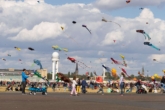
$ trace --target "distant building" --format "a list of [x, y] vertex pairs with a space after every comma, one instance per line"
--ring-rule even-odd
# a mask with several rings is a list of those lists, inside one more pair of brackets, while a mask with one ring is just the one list
[[[7, 69], [0, 69], [0, 82], [1, 80], [6, 81], [22, 81], [21, 72], [22, 74], [22, 69], [18, 69], [11, 68]], [[43, 81], [42, 79], [37, 77], [38, 76], [33, 75], [35, 76], [27, 78], [32, 82], [36, 82]], [[47, 69], [41, 69], [37, 70], [41, 75], [42, 76], [47, 78]], [[30, 71], [34, 71], [32, 70], [27, 70]]]

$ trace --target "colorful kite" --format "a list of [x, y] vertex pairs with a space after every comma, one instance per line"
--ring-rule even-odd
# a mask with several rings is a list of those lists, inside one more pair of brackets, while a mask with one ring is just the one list
[[151, 39], [149, 35], [143, 30], [137, 30], [135, 31], [144, 35], [144, 36], [146, 40], [147, 36], [149, 41]]
[[48, 79], [46, 79], [46, 76], [42, 77], [40, 73], [36, 70], [32, 73], [34, 73], [34, 75], [38, 77], [43, 79], [44, 80], [48, 81]]
[[85, 68], [91, 68], [89, 67], [82, 62], [75, 59], [75, 58], [70, 57], [66, 58], [72, 62], [72, 63], [76, 63], [81, 67], [84, 69]]
[[118, 23], [111, 21], [109, 21], [104, 18], [102, 18], [102, 21], [107, 22], [111, 22], [116, 24], [120, 27], [121, 27]]
[[159, 51], [161, 50], [149, 42], [144, 42], [144, 45], [146, 45], [150, 46], [155, 49]]
[[22, 49], [18, 47], [13, 47], [17, 50], [20, 51]]
[[129, 76], [124, 68], [119, 67], [122, 71], [123, 73], [129, 77]]
[[104, 65], [101, 66], [106, 69], [107, 72], [111, 73], [111, 69], [108, 67]]
[[51, 47], [55, 50], [57, 50], [61, 51], [63, 49], [61, 48], [57, 45]]
[[125, 58], [121, 53], [120, 56], [123, 60], [123, 65], [127, 67], [126, 60], [125, 62]]
[[120, 62], [112, 58], [110, 58], [113, 62], [113, 63], [124, 66], [128, 66], [127, 65]]
[[63, 81], [69, 83], [73, 82], [72, 81], [62, 73], [57, 73], [58, 78]]
[[90, 30], [88, 29], [86, 25], [82, 25], [82, 27], [86, 28], [89, 32], [91, 34], [92, 34]]
[[34, 62], [36, 64], [40, 66], [40, 69], [44, 69], [42, 67], [42, 65], [40, 61], [35, 59]]

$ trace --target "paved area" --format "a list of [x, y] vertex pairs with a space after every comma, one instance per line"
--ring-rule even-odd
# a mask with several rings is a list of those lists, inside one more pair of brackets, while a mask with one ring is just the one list
[[37, 93], [37, 95], [23, 95], [20, 93], [7, 93], [3, 92], [5, 93], [0, 93], [0, 110], [111, 110], [160, 110], [165, 110], [165, 94], [126, 94], [123, 96], [118, 95], [120, 94], [103, 94], [105, 95], [97, 94], [80, 94], [80, 96], [71, 96], [67, 93], [49, 93], [49, 94], [45, 96], [40, 93]]

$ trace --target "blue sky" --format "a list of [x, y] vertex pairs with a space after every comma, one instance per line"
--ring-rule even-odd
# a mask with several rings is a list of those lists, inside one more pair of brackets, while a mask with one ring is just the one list
[[[129, 18], [133, 18], [138, 16], [140, 14], [141, 10], [138, 9], [142, 7], [138, 6], [135, 6], [137, 7], [131, 7], [119, 9], [111, 11], [107, 11], [103, 10], [101, 11], [112, 16], [120, 16]], [[89, 4], [94, 2], [97, 0], [45, 0], [46, 3], [54, 5], [61, 5], [69, 3], [80, 3]], [[142, 8], [147, 8], [151, 9], [151, 10], [154, 14], [156, 18], [158, 18], [165, 19], [165, 14], [161, 14], [165, 12], [165, 8], [162, 6], [147, 6]]]
[[53, 5], [60, 5], [70, 3], [82, 3], [86, 4], [94, 2], [96, 0], [45, 0], [45, 2]]

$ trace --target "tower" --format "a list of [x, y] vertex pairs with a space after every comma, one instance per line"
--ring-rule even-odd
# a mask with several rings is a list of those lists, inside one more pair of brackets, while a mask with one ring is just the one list
[[55, 78], [55, 76], [58, 72], [58, 68], [59, 58], [59, 53], [57, 52], [53, 52], [52, 57], [52, 80], [56, 79]]
[[76, 63], [75, 75], [76, 77], [78, 74], [78, 63]]
[[144, 67], [142, 67], [142, 73], [144, 76]]

